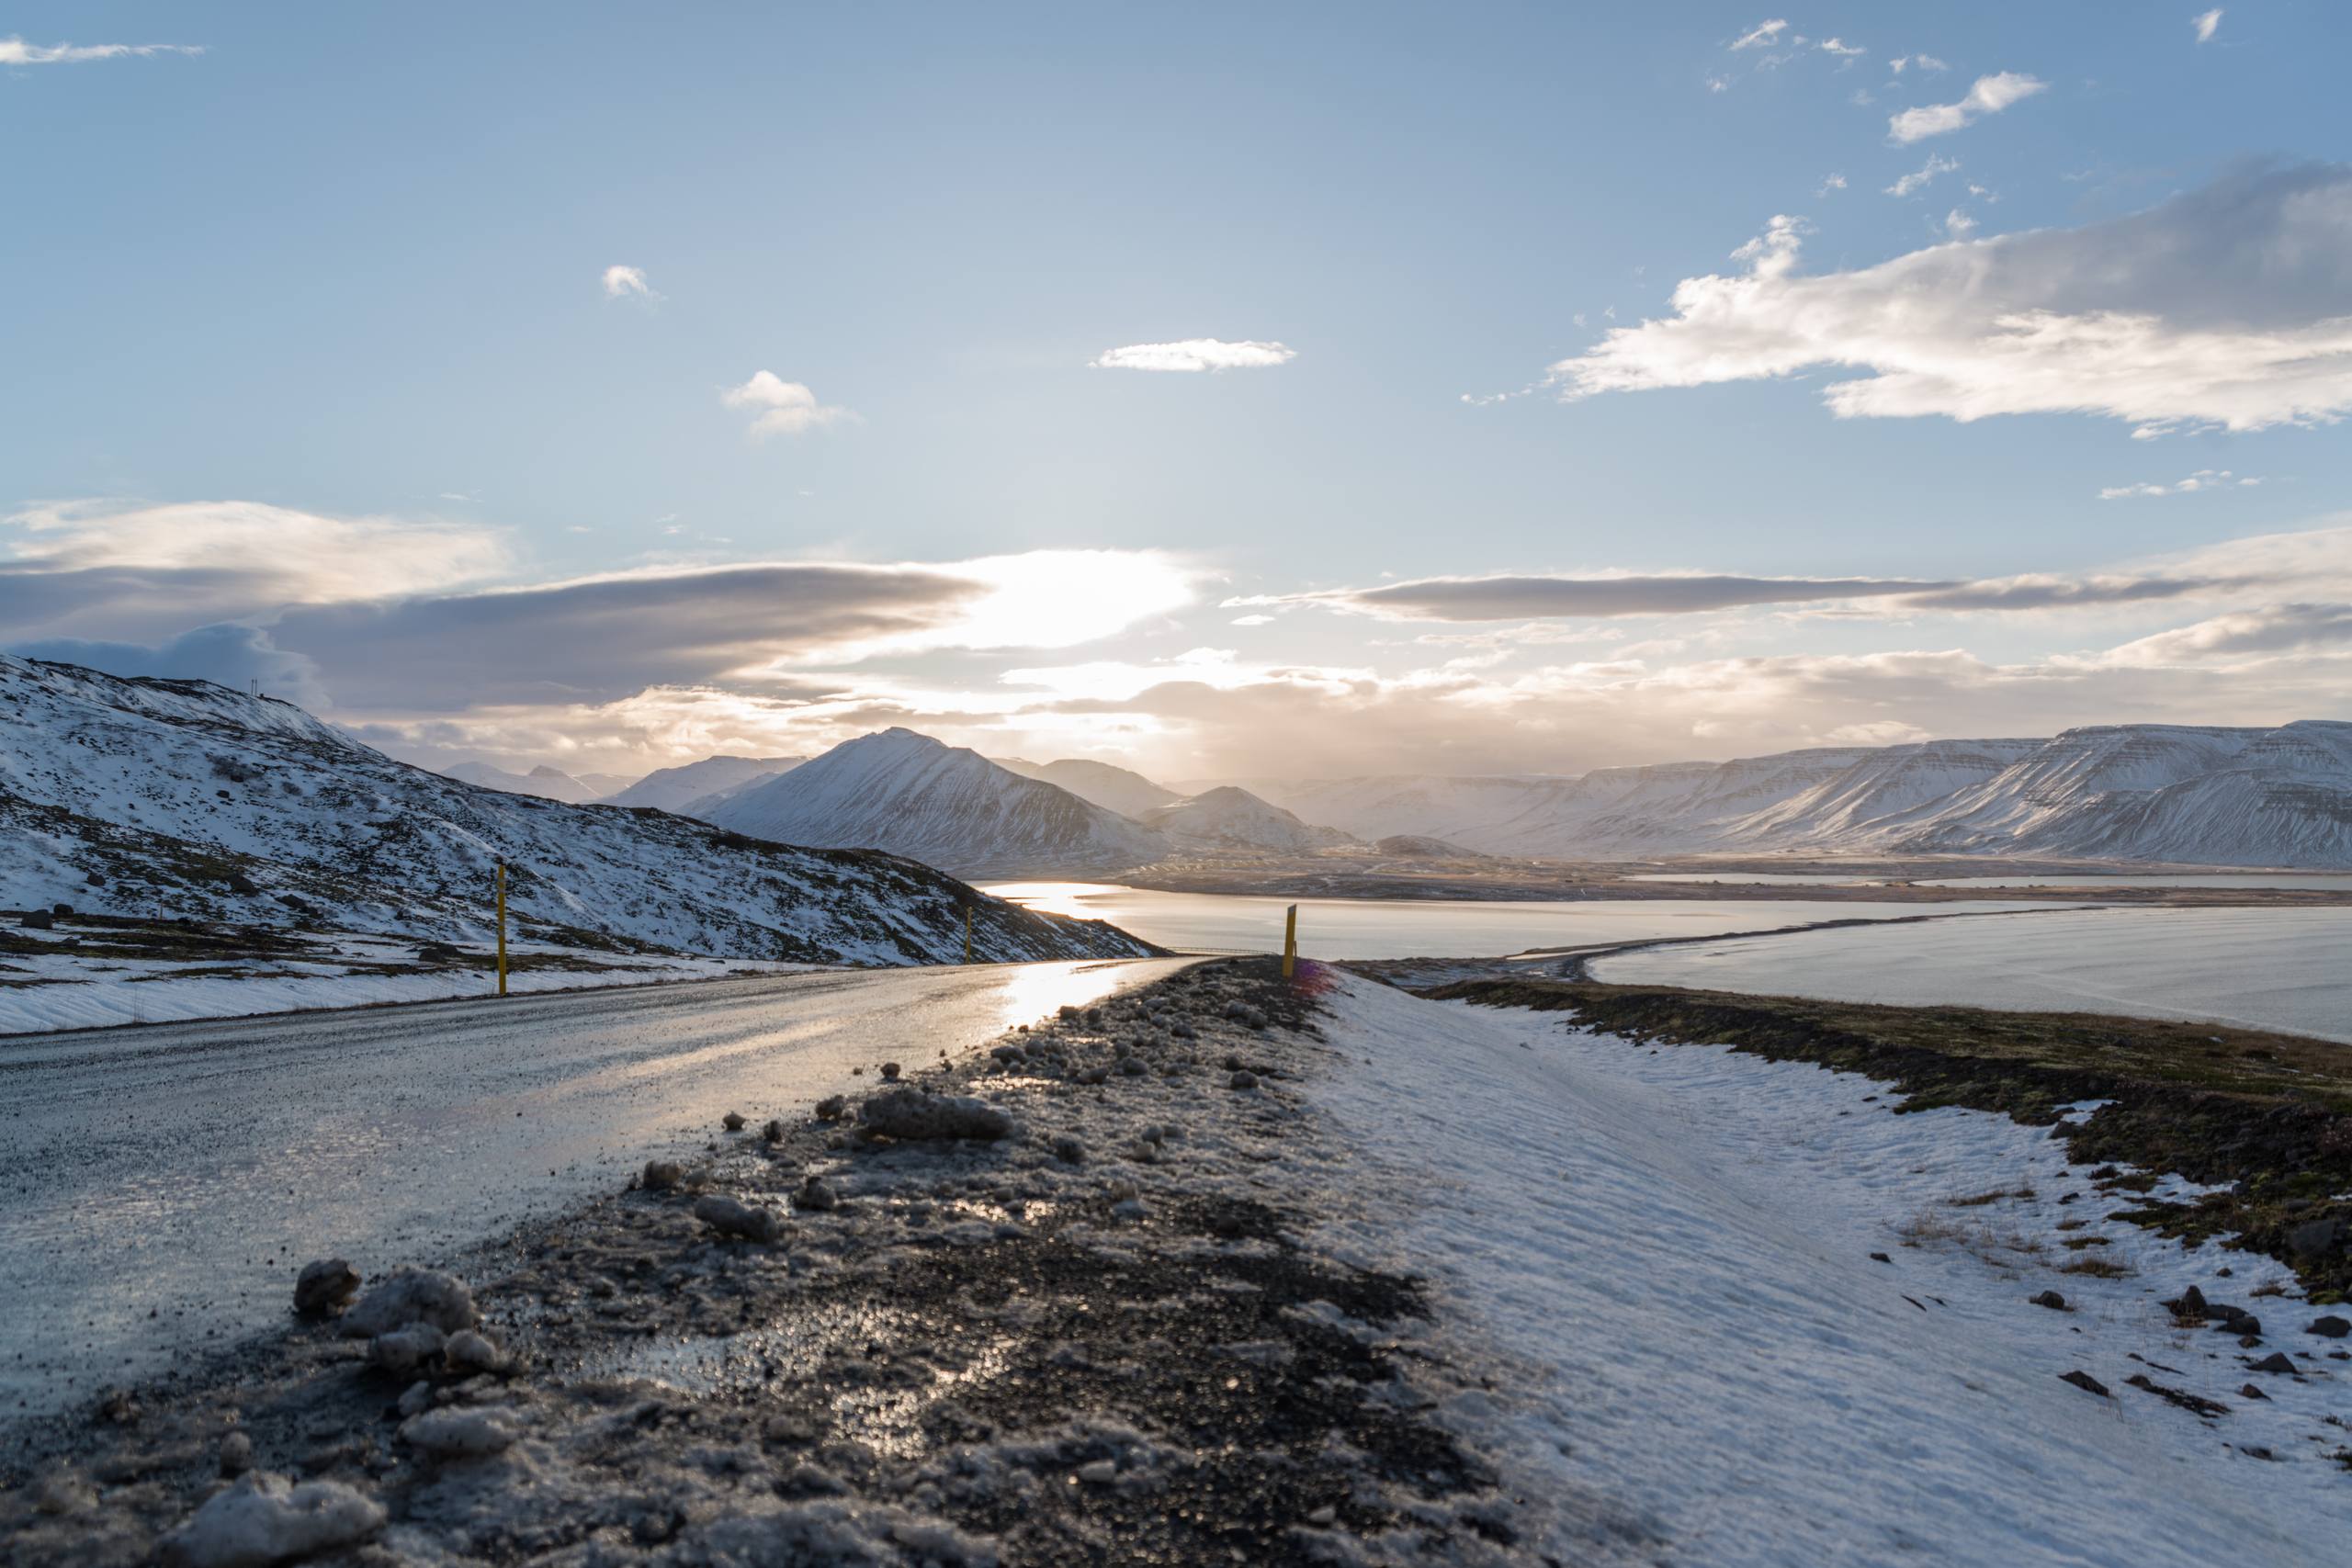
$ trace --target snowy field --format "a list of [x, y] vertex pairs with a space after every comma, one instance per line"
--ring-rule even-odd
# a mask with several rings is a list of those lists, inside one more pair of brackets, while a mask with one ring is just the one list
[[1966, 920], [1819, 931], [1631, 951], [1597, 959], [1589, 966], [1592, 978], [1616, 984], [1652, 984], [1907, 1006], [1967, 1005], [2018, 1010], [2080, 1010], [2132, 1016], [2208, 1020], [2352, 1043], [2352, 908], [2054, 910], [2029, 920]]
[[[204, 964], [116, 957], [92, 958], [68, 950], [10, 955], [0, 966], [0, 1035], [477, 997], [495, 993], [494, 975], [480, 967], [420, 965], [415, 942], [345, 933], [313, 938], [307, 955]], [[630, 955], [514, 942], [509, 953], [517, 964], [560, 964], [560, 967], [521, 967], [510, 974], [509, 990], [517, 993], [710, 978], [730, 975], [797, 973], [815, 965], [670, 955]]]
[[[2352, 1532], [2352, 1476], [2335, 1454], [2352, 1447], [2352, 1368], [2303, 1329], [2316, 1309], [2256, 1292], [2293, 1282], [2276, 1263], [2212, 1247], [2197, 1253], [2101, 1217], [2110, 1208], [2045, 1132], [1956, 1108], [1894, 1116], [1883, 1089], [1863, 1077], [1702, 1047], [1641, 1048], [1528, 1013], [1425, 1003], [1359, 980], [1333, 998], [1332, 1043], [1351, 1061], [1309, 1090], [1389, 1169], [1362, 1190], [1412, 1193], [1401, 1213], [1374, 1198], [1329, 1226], [1364, 1264], [1434, 1273], [1470, 1329], [1528, 1369], [1510, 1408], [1534, 1484], [1589, 1520], [1585, 1561], [1717, 1564], [2305, 1564], [2336, 1560]], [[2248, 1352], [2230, 1334], [2180, 1329], [2158, 1303], [2190, 1285], [2258, 1313], [2267, 1337]], [[2205, 1419], [2126, 1382], [2134, 1375], [2227, 1406]], [[2129, 1269], [2116, 1280], [2058, 1271], [2086, 1255]], [[2296, 1356], [2299, 1377], [2249, 1371], [2276, 1348]], [[2059, 1380], [2084, 1371], [2111, 1391], [2103, 1398]], [[2069, 1311], [2028, 1303], [2055, 1288]], [[2069, 1251], [2064, 1241], [2092, 1234], [2108, 1244]], [[1963, 1207], [1955, 1199], [2031, 1191]]]

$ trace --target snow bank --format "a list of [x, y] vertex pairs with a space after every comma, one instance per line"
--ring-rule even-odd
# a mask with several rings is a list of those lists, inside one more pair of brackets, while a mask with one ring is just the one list
[[[1329, 1235], [1366, 1265], [1430, 1273], [1479, 1335], [1530, 1371], [1505, 1410], [1534, 1488], [1585, 1522], [1581, 1556], [1605, 1561], [1719, 1563], [2310, 1563], [2352, 1533], [2352, 1486], [2329, 1453], [2344, 1446], [2352, 1371], [2299, 1331], [2311, 1308], [2252, 1293], [2290, 1280], [2278, 1266], [2244, 1253], [2195, 1252], [2118, 1223], [2046, 1133], [1992, 1115], [1950, 1109], [1895, 1117], [1881, 1087], [1860, 1077], [1702, 1046], [1649, 1050], [1529, 1014], [1430, 1004], [1358, 979], [1332, 997], [1332, 1042], [1351, 1061], [1309, 1089], [1383, 1165], [1414, 1201], [1334, 1217]], [[2179, 1327], [2158, 1303], [2190, 1283], [2267, 1313], [2271, 1338], [2249, 1351], [2227, 1335]], [[2209, 1421], [2125, 1383], [2133, 1375], [2229, 1406]], [[2250, 1372], [2250, 1362], [2278, 1348], [2297, 1353], [2301, 1378]], [[2057, 1269], [2091, 1254], [2132, 1270], [2109, 1280]], [[2112, 1391], [2103, 1398], [2059, 1380], [2079, 1370]], [[2055, 1287], [2073, 1310], [2028, 1304]], [[2110, 1238], [2105, 1247], [2065, 1248], [2086, 1233]], [[1994, 1190], [2035, 1194], [1956, 1205]]]

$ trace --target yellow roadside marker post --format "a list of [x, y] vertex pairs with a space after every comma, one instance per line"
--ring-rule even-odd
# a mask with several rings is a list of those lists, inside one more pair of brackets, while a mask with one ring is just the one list
[[497, 867], [496, 879], [497, 940], [497, 994], [502, 997], [507, 995], [506, 900], [506, 869], [502, 862]]
[[1282, 973], [1285, 980], [1295, 976], [1296, 954], [1296, 937], [1297, 906], [1294, 904], [1287, 908]]

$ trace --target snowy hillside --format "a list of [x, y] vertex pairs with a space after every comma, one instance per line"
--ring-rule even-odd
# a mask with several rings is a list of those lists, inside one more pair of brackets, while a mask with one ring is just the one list
[[1339, 829], [1316, 826], [1236, 786], [1222, 786], [1171, 804], [1147, 810], [1139, 820], [1166, 835], [1180, 847], [1192, 843], [1217, 849], [1267, 850], [1294, 852], [1354, 843], [1352, 837]]
[[2274, 729], [2153, 725], [2083, 728], [2052, 738], [1939, 740], [1870, 749], [1816, 749], [1728, 761], [1597, 771], [1580, 777], [1394, 777], [1259, 784], [1259, 793], [1291, 810], [1369, 839], [1409, 835], [1442, 838], [1489, 853], [1538, 857], [1645, 856], [1707, 852], [2019, 854], [2315, 868], [2352, 865], [2352, 723], [2305, 720]]
[[1025, 777], [1051, 784], [1106, 809], [1140, 820], [1152, 808], [1171, 805], [1184, 798], [1183, 795], [1129, 770], [1091, 760], [1065, 759], [1041, 764], [1016, 758], [994, 759], [1000, 766]]
[[759, 837], [823, 846], [878, 848], [967, 874], [1013, 874], [1119, 870], [1158, 860], [1168, 849], [1161, 834], [1057, 787], [1010, 772], [978, 754], [900, 728], [852, 739], [783, 776], [718, 805], [711, 819], [727, 828]]
[[789, 771], [806, 760], [796, 757], [756, 758], [732, 755], [713, 755], [695, 762], [654, 771], [627, 788], [602, 798], [601, 804], [629, 807], [650, 807], [680, 813], [696, 800], [736, 791], [763, 776]]
[[718, 956], [897, 964], [960, 957], [967, 906], [977, 912], [976, 954], [991, 960], [1122, 954], [1141, 951], [1133, 939], [1102, 925], [1049, 919], [981, 896], [932, 868], [887, 855], [782, 847], [658, 812], [576, 806], [481, 788], [391, 761], [289, 705], [200, 682], [117, 679], [81, 668], [0, 657], [0, 907], [28, 908], [63, 903], [100, 914], [227, 920], [477, 942], [487, 935], [494, 865], [506, 862], [516, 936], [571, 947], [670, 951]]
[[446, 776], [480, 787], [555, 800], [570, 804], [585, 804], [623, 785], [610, 783], [606, 774], [579, 778], [542, 763], [525, 774], [514, 773], [482, 761], [464, 763], [444, 770]]

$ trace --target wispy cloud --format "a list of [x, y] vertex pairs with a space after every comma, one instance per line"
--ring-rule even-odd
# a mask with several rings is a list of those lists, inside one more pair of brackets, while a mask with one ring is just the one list
[[1134, 344], [1107, 350], [1090, 362], [1090, 368], [1194, 373], [1279, 367], [1296, 357], [1296, 351], [1279, 342], [1249, 340], [1231, 342], [1208, 337], [1166, 343]]
[[51, 46], [31, 45], [20, 36], [0, 37], [0, 67], [63, 63], [80, 63], [116, 59], [165, 55], [197, 56], [204, 52], [202, 46], [166, 44], [109, 44], [81, 46], [65, 43]]
[[1435, 578], [1363, 588], [1227, 599], [1223, 608], [1310, 604], [1392, 619], [1464, 622], [1550, 618], [1673, 615], [1761, 605], [1883, 597], [1961, 585], [1917, 580], [1852, 578], [1770, 578], [1691, 574], [1560, 576], [1516, 575]]
[[741, 385], [722, 390], [721, 401], [731, 409], [756, 411], [749, 431], [755, 436], [797, 435], [856, 420], [859, 416], [845, 407], [820, 403], [811, 389], [804, 384], [786, 381], [763, 368]]
[[605, 268], [602, 275], [602, 287], [605, 298], [616, 299], [630, 298], [650, 300], [661, 298], [650, 287], [644, 271], [635, 265], [615, 265]]
[[1884, 194], [1897, 197], [1908, 197], [1930, 183], [1940, 175], [1957, 170], [1962, 166], [1958, 161], [1931, 153], [1921, 168], [1900, 177], [1884, 189]]
[[1946, 234], [1954, 239], [1964, 239], [1978, 227], [1978, 220], [1962, 209], [1955, 207], [1948, 212], [1943, 221], [1943, 228]]
[[1743, 51], [1773, 45], [1789, 25], [1785, 18], [1776, 18], [1764, 21], [1729, 44], [1728, 48], [1733, 51]]
[[2006, 72], [1978, 78], [1963, 98], [1951, 104], [1921, 106], [1896, 113], [1889, 121], [1889, 139], [1896, 144], [1905, 144], [1958, 130], [1981, 118], [2001, 112], [2019, 101], [2047, 90], [2048, 84], [2030, 75]]
[[2213, 39], [2224, 13], [2222, 8], [2216, 7], [2206, 11], [2193, 17], [2190, 24], [2194, 30], [2196, 42], [2200, 45], [2209, 42]]
[[1849, 60], [1864, 55], [1869, 51], [1863, 47], [1846, 45], [1840, 38], [1832, 37], [1819, 41], [1818, 49], [1845, 60]]
[[1905, 56], [1894, 56], [1889, 62], [1892, 72], [1898, 75], [1913, 66], [1925, 73], [1939, 73], [1948, 70], [1950, 66], [1943, 61], [1928, 54], [1920, 53]]
[[1843, 190], [1848, 187], [1848, 180], [1842, 173], [1834, 173], [1826, 176], [1815, 193], [1816, 197], [1825, 197], [1833, 191]]
[[2142, 213], [2075, 230], [2044, 230], [1931, 247], [1860, 270], [1805, 276], [1795, 270], [1799, 231], [1782, 218], [1738, 254], [1752, 264], [1746, 276], [1686, 277], [1674, 290], [1672, 315], [1611, 330], [1588, 351], [1551, 366], [1548, 383], [1568, 400], [1611, 392], [1783, 378], [1820, 366], [1867, 372], [1830, 383], [1824, 398], [1838, 417], [1947, 416], [1965, 422], [1997, 414], [2077, 412], [2132, 421], [2149, 437], [2188, 425], [2245, 430], [2333, 422], [2352, 410], [2352, 262], [2341, 238], [2352, 224], [2352, 166], [2246, 168]]
[[2154, 497], [2200, 492], [2220, 489], [2257, 487], [2264, 482], [2261, 476], [2235, 476], [2230, 469], [2199, 469], [2180, 480], [2170, 483], [2144, 482], [2100, 489], [2098, 498], [2104, 501]]

